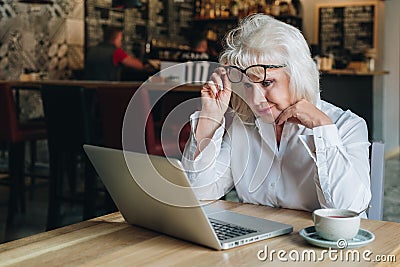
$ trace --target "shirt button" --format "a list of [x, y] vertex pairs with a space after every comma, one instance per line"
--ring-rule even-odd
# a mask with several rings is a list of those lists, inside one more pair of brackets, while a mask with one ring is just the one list
[[271, 187], [275, 187], [275, 183], [273, 181], [270, 185]]

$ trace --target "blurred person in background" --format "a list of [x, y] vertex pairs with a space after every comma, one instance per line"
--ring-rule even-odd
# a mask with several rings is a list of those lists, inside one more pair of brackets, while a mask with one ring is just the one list
[[121, 28], [117, 27], [108, 27], [104, 29], [104, 41], [97, 45], [88, 49], [85, 71], [87, 80], [98, 80], [117, 81], [121, 80], [121, 75], [122, 67], [126, 67], [131, 68], [137, 71], [147, 71], [147, 67], [137, 58], [129, 54], [122, 48], [123, 32]]

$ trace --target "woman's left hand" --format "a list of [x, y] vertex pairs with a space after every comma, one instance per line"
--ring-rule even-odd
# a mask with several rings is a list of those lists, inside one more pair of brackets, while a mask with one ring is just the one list
[[282, 112], [275, 121], [277, 125], [282, 125], [286, 121], [303, 125], [306, 127], [311, 129], [315, 127], [332, 124], [332, 122], [328, 116], [314, 105], [305, 99], [298, 100], [299, 101], [283, 110]]

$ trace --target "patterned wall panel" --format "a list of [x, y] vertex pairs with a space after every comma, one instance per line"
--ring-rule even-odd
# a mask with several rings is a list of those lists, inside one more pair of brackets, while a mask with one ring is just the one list
[[84, 68], [84, 0], [54, 0], [52, 5], [40, 5], [19, 3], [17, 0], [3, 0], [4, 4], [0, 5], [0, 79], [7, 80], [18, 80], [23, 72], [38, 72], [50, 79], [66, 79], [71, 78], [72, 71]]

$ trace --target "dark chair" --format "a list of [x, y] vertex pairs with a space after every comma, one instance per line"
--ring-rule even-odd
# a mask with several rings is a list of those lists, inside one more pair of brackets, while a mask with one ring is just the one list
[[[82, 203], [82, 197], [76, 193], [78, 172], [83, 169], [84, 177], [83, 219], [88, 219], [95, 216], [96, 183], [96, 175], [87, 157], [83, 150], [83, 144], [97, 144], [100, 142], [96, 137], [96, 122], [94, 110], [95, 103], [94, 98], [95, 92], [78, 86], [50, 85], [44, 85], [42, 88], [42, 97], [48, 136], [49, 155], [50, 165], [50, 177], [49, 199], [47, 228], [52, 229], [62, 225], [61, 219], [61, 204], [65, 201]], [[67, 196], [63, 186], [65, 176], [68, 177], [69, 193]], [[79, 170], [78, 166], [83, 166]]]
[[190, 115], [197, 110], [201, 110], [200, 92], [190, 92], [170, 91], [161, 97], [160, 102], [161, 111], [160, 117], [160, 121], [162, 124], [158, 127], [166, 127], [167, 130], [175, 134], [179, 134], [179, 146], [182, 153], [186, 143], [190, 136], [191, 127], [189, 121]]
[[[20, 124], [18, 119], [16, 106], [13, 95], [12, 90], [8, 84], [2, 83], [0, 86], [0, 142], [3, 142], [7, 144], [9, 153], [9, 165], [8, 169], [10, 176], [10, 187], [9, 204], [7, 222], [9, 223], [12, 221], [14, 213], [18, 208], [18, 203], [22, 211], [25, 211], [25, 143], [45, 139], [47, 138], [46, 128], [40, 124]], [[35, 158], [33, 154], [31, 158]]]
[[113, 87], [107, 87], [103, 87], [97, 88], [97, 99], [99, 107], [102, 128], [103, 134], [103, 141], [104, 146], [117, 149], [122, 149], [122, 130], [123, 120], [126, 110], [131, 99], [133, 95], [137, 89], [137, 86], [130, 89], [125, 88]]
[[[132, 116], [128, 123], [134, 127], [128, 127], [134, 131], [133, 135], [129, 136], [126, 141], [124, 148], [133, 151], [164, 156], [179, 156], [180, 152], [177, 144], [173, 139], [164, 140], [161, 145], [160, 130], [155, 127], [149, 94], [147, 89], [132, 88], [132, 89], [113, 87], [102, 87], [97, 89], [97, 96], [103, 129], [104, 145], [108, 147], [122, 149], [122, 129], [125, 115]], [[135, 112], [132, 114], [126, 114], [129, 103], [135, 94], [134, 108], [129, 108], [128, 112]]]

